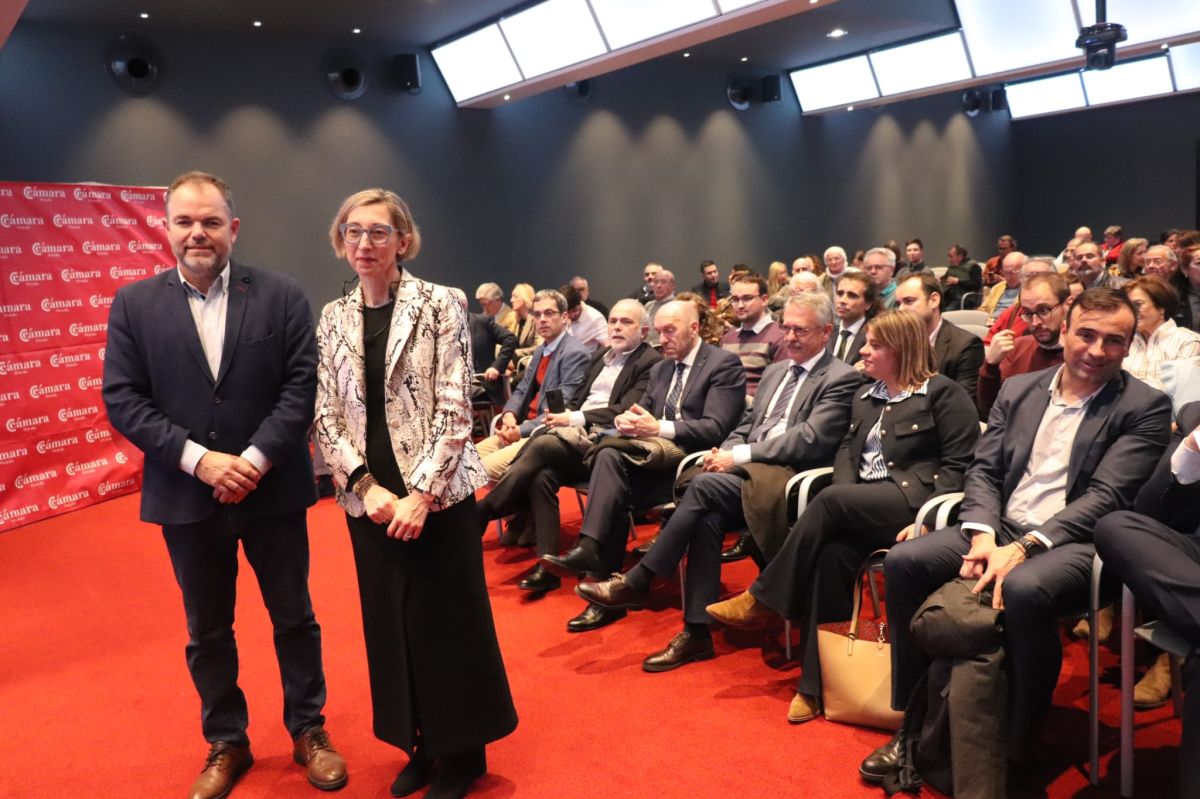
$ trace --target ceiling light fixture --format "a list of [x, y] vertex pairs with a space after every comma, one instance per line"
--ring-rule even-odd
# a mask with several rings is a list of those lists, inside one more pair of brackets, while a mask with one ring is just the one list
[[740, 61], [744, 63], [748, 61], [749, 60], [748, 57], [744, 56], [740, 58]]
[[848, 31], [844, 29], [839, 27], [832, 30], [826, 35], [829, 38], [838, 39], [843, 37], [847, 35]]
[[689, 52], [684, 52], [682, 55], [683, 58], [689, 58], [691, 55], [691, 53]]
[[254, 28], [261, 28], [263, 24], [262, 21], [256, 20], [252, 22]]
[[145, 20], [150, 18], [150, 14], [146, 12], [142, 12], [138, 15], [141, 19]]
[[502, 97], [505, 101], [509, 101], [511, 99], [511, 95], [510, 94], [506, 94]]
[[362, 33], [361, 28], [352, 28], [352, 34], [353, 34], [357, 35]]
[[850, 105], [845, 109], [849, 112], [853, 111], [855, 107], [854, 105]]

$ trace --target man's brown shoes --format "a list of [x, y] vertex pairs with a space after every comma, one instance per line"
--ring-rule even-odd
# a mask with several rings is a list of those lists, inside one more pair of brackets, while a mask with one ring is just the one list
[[754, 627], [765, 622], [774, 617], [774, 613], [765, 605], [757, 601], [748, 590], [730, 599], [707, 606], [706, 611], [709, 616], [727, 626], [742, 628]]
[[331, 791], [339, 789], [346, 784], [348, 776], [345, 760], [332, 746], [327, 733], [322, 726], [315, 726], [308, 729], [297, 738], [294, 745], [294, 759], [298, 764], [306, 766], [308, 780], [311, 785], [323, 791]]
[[238, 778], [251, 767], [253, 760], [249, 747], [236, 745], [223, 741], [217, 741], [212, 744], [202, 772], [193, 784], [189, 795], [190, 799], [223, 799], [228, 796]]

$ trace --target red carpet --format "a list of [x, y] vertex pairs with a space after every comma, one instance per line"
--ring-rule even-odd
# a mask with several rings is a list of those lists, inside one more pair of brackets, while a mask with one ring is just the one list
[[[571, 636], [563, 626], [583, 605], [567, 588], [531, 603], [515, 584], [533, 560], [529, 550], [501, 550], [489, 530], [485, 558], [496, 619], [521, 722], [515, 734], [488, 749], [490, 772], [476, 792], [479, 797], [880, 797], [883, 792], [858, 782], [857, 765], [863, 756], [886, 739], [881, 733], [818, 721], [793, 727], [784, 720], [797, 669], [784, 661], [779, 635], [717, 632], [718, 659], [653, 676], [639, 670], [642, 657], [664, 645], [680, 626], [678, 584], [661, 586], [655, 606], [604, 630]], [[199, 708], [184, 663], [185, 627], [181, 604], [158, 529], [138, 522], [136, 495], [0, 535], [0, 721], [5, 733], [0, 765], [0, 797], [183, 797], [207, 751], [199, 732]], [[352, 770], [342, 797], [384, 797], [404, 755], [372, 738], [366, 673], [353, 566], [343, 517], [332, 500], [324, 500], [310, 513], [313, 600], [323, 629], [328, 687], [328, 729]], [[235, 790], [233, 797], [317, 797], [291, 760], [268, 622], [250, 569], [244, 566], [239, 582], [238, 633], [256, 764]], [[1050, 788], [1033, 796], [1117, 796], [1115, 655], [1105, 650], [1103, 782], [1098, 790], [1088, 787], [1086, 773], [1087, 669], [1085, 647], [1074, 643], [1068, 654], [1036, 777]], [[1138, 716], [1137, 793], [1145, 797], [1173, 796], [1179, 726], [1165, 708]], [[725, 569], [725, 585], [732, 593], [753, 580], [754, 566], [745, 561]], [[574, 499], [564, 494], [563, 511], [574, 510]], [[566, 529], [573, 535], [579, 519], [573, 514]]]

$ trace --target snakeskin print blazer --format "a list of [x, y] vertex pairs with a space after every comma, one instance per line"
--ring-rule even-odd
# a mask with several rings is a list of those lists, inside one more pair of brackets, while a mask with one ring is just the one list
[[[397, 463], [409, 490], [425, 491], [435, 498], [434, 509], [444, 509], [468, 497], [488, 480], [471, 440], [470, 373], [470, 342], [465, 312], [446, 287], [422, 281], [403, 271], [387, 341], [386, 417]], [[334, 478], [339, 504], [353, 517], [366, 512], [360, 499], [344, 489], [349, 476], [365, 461], [367, 419], [363, 337], [363, 294], [359, 286], [351, 294], [324, 306], [317, 331], [319, 354], [315, 424], [316, 439]]]

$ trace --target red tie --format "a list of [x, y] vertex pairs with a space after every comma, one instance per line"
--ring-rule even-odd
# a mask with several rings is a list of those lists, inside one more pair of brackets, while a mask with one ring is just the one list
[[527, 418], [531, 420], [537, 418], [541, 390], [551, 357], [554, 352], [544, 352], [540, 359], [536, 372], [534, 387], [534, 391], [528, 411]]

